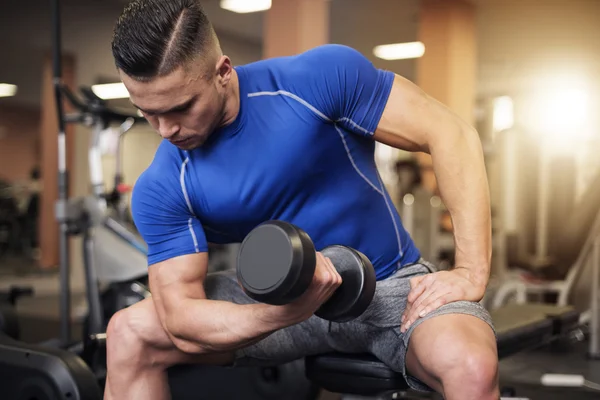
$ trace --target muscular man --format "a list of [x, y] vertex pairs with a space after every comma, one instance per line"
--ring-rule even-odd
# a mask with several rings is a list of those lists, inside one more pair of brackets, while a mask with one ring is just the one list
[[[341, 45], [325, 45], [295, 56], [271, 59], [236, 67], [221, 51], [217, 37], [197, 0], [135, 0], [125, 9], [116, 26], [112, 48], [118, 69], [134, 103], [163, 138], [153, 161], [135, 184], [132, 205], [135, 223], [149, 247], [148, 264], [152, 297], [114, 315], [107, 330], [108, 370], [107, 399], [168, 399], [166, 368], [179, 363], [209, 363], [223, 365], [277, 364], [324, 351], [370, 352], [397, 371], [403, 372], [414, 389], [439, 391], [448, 399], [498, 399], [496, 340], [489, 315], [478, 302], [485, 292], [490, 264], [490, 214], [487, 182], [480, 142], [476, 131], [404, 78], [376, 68], [358, 52]], [[373, 263], [378, 281], [374, 300], [362, 317], [348, 323], [331, 323], [312, 315], [341, 283], [330, 261], [319, 254], [315, 276], [309, 289], [298, 301], [278, 307], [254, 302], [245, 295], [232, 274], [207, 274], [207, 243], [238, 243], [259, 223], [276, 219], [291, 222], [308, 232], [318, 250], [333, 244], [347, 245], [365, 253]], [[451, 212], [455, 228], [456, 268], [438, 273], [421, 256], [405, 229], [378, 175], [373, 155], [376, 141], [403, 149], [431, 153], [444, 202]]]

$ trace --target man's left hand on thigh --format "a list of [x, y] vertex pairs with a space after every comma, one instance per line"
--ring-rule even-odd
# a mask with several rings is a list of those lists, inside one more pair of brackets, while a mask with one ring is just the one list
[[406, 307], [401, 319], [401, 331], [405, 333], [417, 319], [425, 316], [431, 312], [446, 304], [458, 301], [479, 301], [483, 298], [485, 287], [469, 279], [468, 271], [461, 268], [457, 268], [449, 271], [441, 271], [410, 279], [411, 289], [408, 297]]

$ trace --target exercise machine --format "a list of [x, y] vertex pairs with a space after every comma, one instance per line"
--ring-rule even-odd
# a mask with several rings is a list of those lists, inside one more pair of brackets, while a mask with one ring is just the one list
[[23, 287], [13, 286], [7, 291], [0, 292], [0, 333], [3, 333], [14, 339], [18, 339], [20, 335], [18, 320], [15, 308], [17, 300], [21, 297], [26, 296], [31, 296], [34, 290], [30, 287]]
[[[147, 285], [146, 245], [143, 241], [120, 215], [124, 214], [120, 190], [122, 176], [118, 160], [114, 189], [111, 193], [105, 190], [102, 157], [100, 145], [103, 135], [114, 135], [118, 144], [135, 123], [144, 121], [141, 117], [119, 112], [110, 108], [87, 87], [80, 88], [85, 101], [81, 101], [64, 86], [61, 90], [78, 112], [66, 116], [66, 122], [83, 124], [92, 128], [92, 134], [88, 154], [89, 170], [92, 195], [68, 200], [66, 204], [57, 208], [59, 221], [66, 225], [65, 232], [69, 237], [78, 235], [83, 238], [83, 253], [88, 312], [86, 331], [90, 334], [97, 334], [105, 331], [109, 319], [115, 312], [145, 298], [150, 295]], [[62, 326], [71, 318], [71, 309], [65, 304], [61, 310]], [[64, 333], [63, 343], [71, 341], [69, 330]], [[100, 287], [106, 288], [100, 293]]]
[[73, 353], [63, 349], [40, 345], [27, 344], [18, 341], [19, 329], [15, 307], [19, 297], [33, 295], [32, 289], [27, 287], [12, 287], [9, 291], [0, 293], [0, 386], [2, 390], [2, 398], [21, 400], [51, 400], [55, 399], [84, 400], [101, 400], [102, 397], [95, 376], [83, 361]]

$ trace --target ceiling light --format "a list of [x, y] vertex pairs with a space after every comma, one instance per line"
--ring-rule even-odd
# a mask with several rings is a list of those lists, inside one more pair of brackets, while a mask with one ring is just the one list
[[11, 97], [16, 95], [18, 89], [16, 85], [8, 84], [4, 83], [0, 83], [0, 97]]
[[373, 51], [374, 55], [379, 58], [386, 60], [395, 60], [417, 58], [422, 57], [425, 51], [425, 45], [421, 42], [410, 42], [406, 43], [402, 43], [382, 45], [376, 46]]
[[249, 13], [263, 11], [267, 10], [271, 8], [271, 0], [221, 0], [220, 4], [221, 8], [237, 13]]
[[129, 93], [123, 83], [113, 83], [109, 84], [101, 84], [92, 86], [92, 91], [100, 98], [105, 100], [126, 98], [130, 97]]

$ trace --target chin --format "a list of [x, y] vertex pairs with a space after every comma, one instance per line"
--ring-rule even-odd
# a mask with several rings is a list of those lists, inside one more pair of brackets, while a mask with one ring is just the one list
[[200, 147], [206, 142], [207, 138], [208, 137], [199, 136], [195, 136], [187, 142], [180, 144], [175, 145], [179, 148], [179, 149], [189, 151], [189, 150], [193, 150]]
[[201, 143], [199, 145], [198, 141], [193, 141], [193, 142], [177, 145], [175, 146], [177, 147], [181, 150], [189, 151], [194, 149], [200, 147]]

